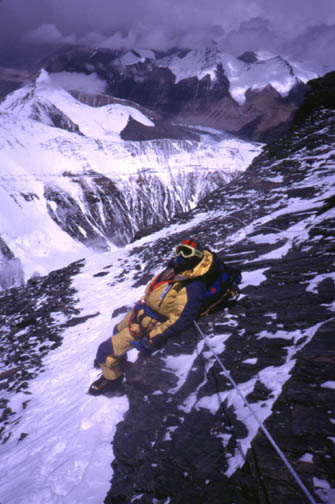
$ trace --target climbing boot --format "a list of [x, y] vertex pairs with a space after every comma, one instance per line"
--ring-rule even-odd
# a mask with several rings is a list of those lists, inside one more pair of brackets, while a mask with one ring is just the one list
[[107, 380], [102, 374], [97, 380], [93, 382], [89, 388], [88, 393], [95, 396], [102, 395], [112, 396], [115, 395], [120, 395], [124, 394], [122, 385], [123, 375], [114, 380]]

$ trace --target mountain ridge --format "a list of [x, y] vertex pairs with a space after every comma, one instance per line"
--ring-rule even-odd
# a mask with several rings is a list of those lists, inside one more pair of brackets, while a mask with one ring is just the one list
[[45, 67], [49, 72], [62, 77], [65, 81], [74, 75], [96, 75], [107, 87], [107, 93], [124, 99], [129, 99], [158, 113], [166, 120], [222, 129], [248, 140], [266, 142], [275, 137], [279, 137], [287, 128], [306, 90], [306, 82], [317, 75], [304, 69], [301, 65], [287, 61], [281, 57], [265, 52], [253, 53], [246, 58], [236, 58], [219, 50], [214, 44], [201, 50], [172, 50], [165, 54], [147, 50], [114, 51], [105, 49], [91, 50], [87, 48], [70, 49], [67, 53], [56, 55], [45, 61]]
[[[244, 142], [222, 132], [179, 126], [157, 120], [152, 113], [146, 115], [146, 110], [130, 103], [114, 99], [99, 107], [82, 102], [91, 102], [92, 95], [81, 95], [81, 101], [54, 83], [48, 74], [43, 70], [35, 82], [7, 96], [0, 106], [0, 146], [5, 169], [0, 176], [2, 198], [1, 209], [1, 237], [15, 258], [21, 261], [22, 269], [28, 277], [36, 272], [43, 273], [90, 254], [95, 248], [101, 251], [123, 246], [129, 242], [141, 228], [166, 222], [176, 212], [185, 211], [193, 206], [206, 194], [244, 169], [262, 146]], [[8, 276], [3, 280], [6, 285], [10, 284], [10, 264], [8, 263]], [[18, 280], [15, 262], [13, 266], [13, 282]]]

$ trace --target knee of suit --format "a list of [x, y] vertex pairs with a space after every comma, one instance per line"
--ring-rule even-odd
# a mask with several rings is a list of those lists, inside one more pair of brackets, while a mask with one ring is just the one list
[[113, 355], [114, 351], [112, 342], [111, 338], [110, 338], [105, 341], [99, 345], [97, 352], [96, 358], [99, 363], [105, 363], [106, 359], [108, 355]]

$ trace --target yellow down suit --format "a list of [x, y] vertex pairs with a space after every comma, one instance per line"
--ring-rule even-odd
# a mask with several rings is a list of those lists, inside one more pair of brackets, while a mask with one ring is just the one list
[[204, 250], [201, 262], [192, 269], [184, 271], [168, 280], [162, 280], [164, 271], [158, 275], [150, 282], [145, 291], [145, 295], [141, 299], [116, 327], [116, 332], [111, 339], [113, 351], [106, 359], [104, 363], [99, 364], [106, 379], [113, 380], [122, 375], [122, 356], [133, 347], [131, 342], [144, 336], [154, 349], [161, 347], [169, 337], [176, 336], [191, 325], [193, 321], [199, 316], [206, 288], [204, 281], [200, 278], [207, 273], [213, 263], [213, 256], [210, 251]]

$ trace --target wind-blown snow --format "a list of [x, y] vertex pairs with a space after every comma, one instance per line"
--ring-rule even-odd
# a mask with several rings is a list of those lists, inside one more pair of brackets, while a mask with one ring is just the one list
[[52, 81], [58, 85], [62, 88], [66, 90], [74, 90], [82, 91], [90, 93], [101, 93], [103, 94], [106, 90], [106, 83], [101, 79], [95, 73], [87, 74], [82, 74], [74, 72], [70, 72], [62, 71], [64, 72], [53, 73], [49, 74]]

